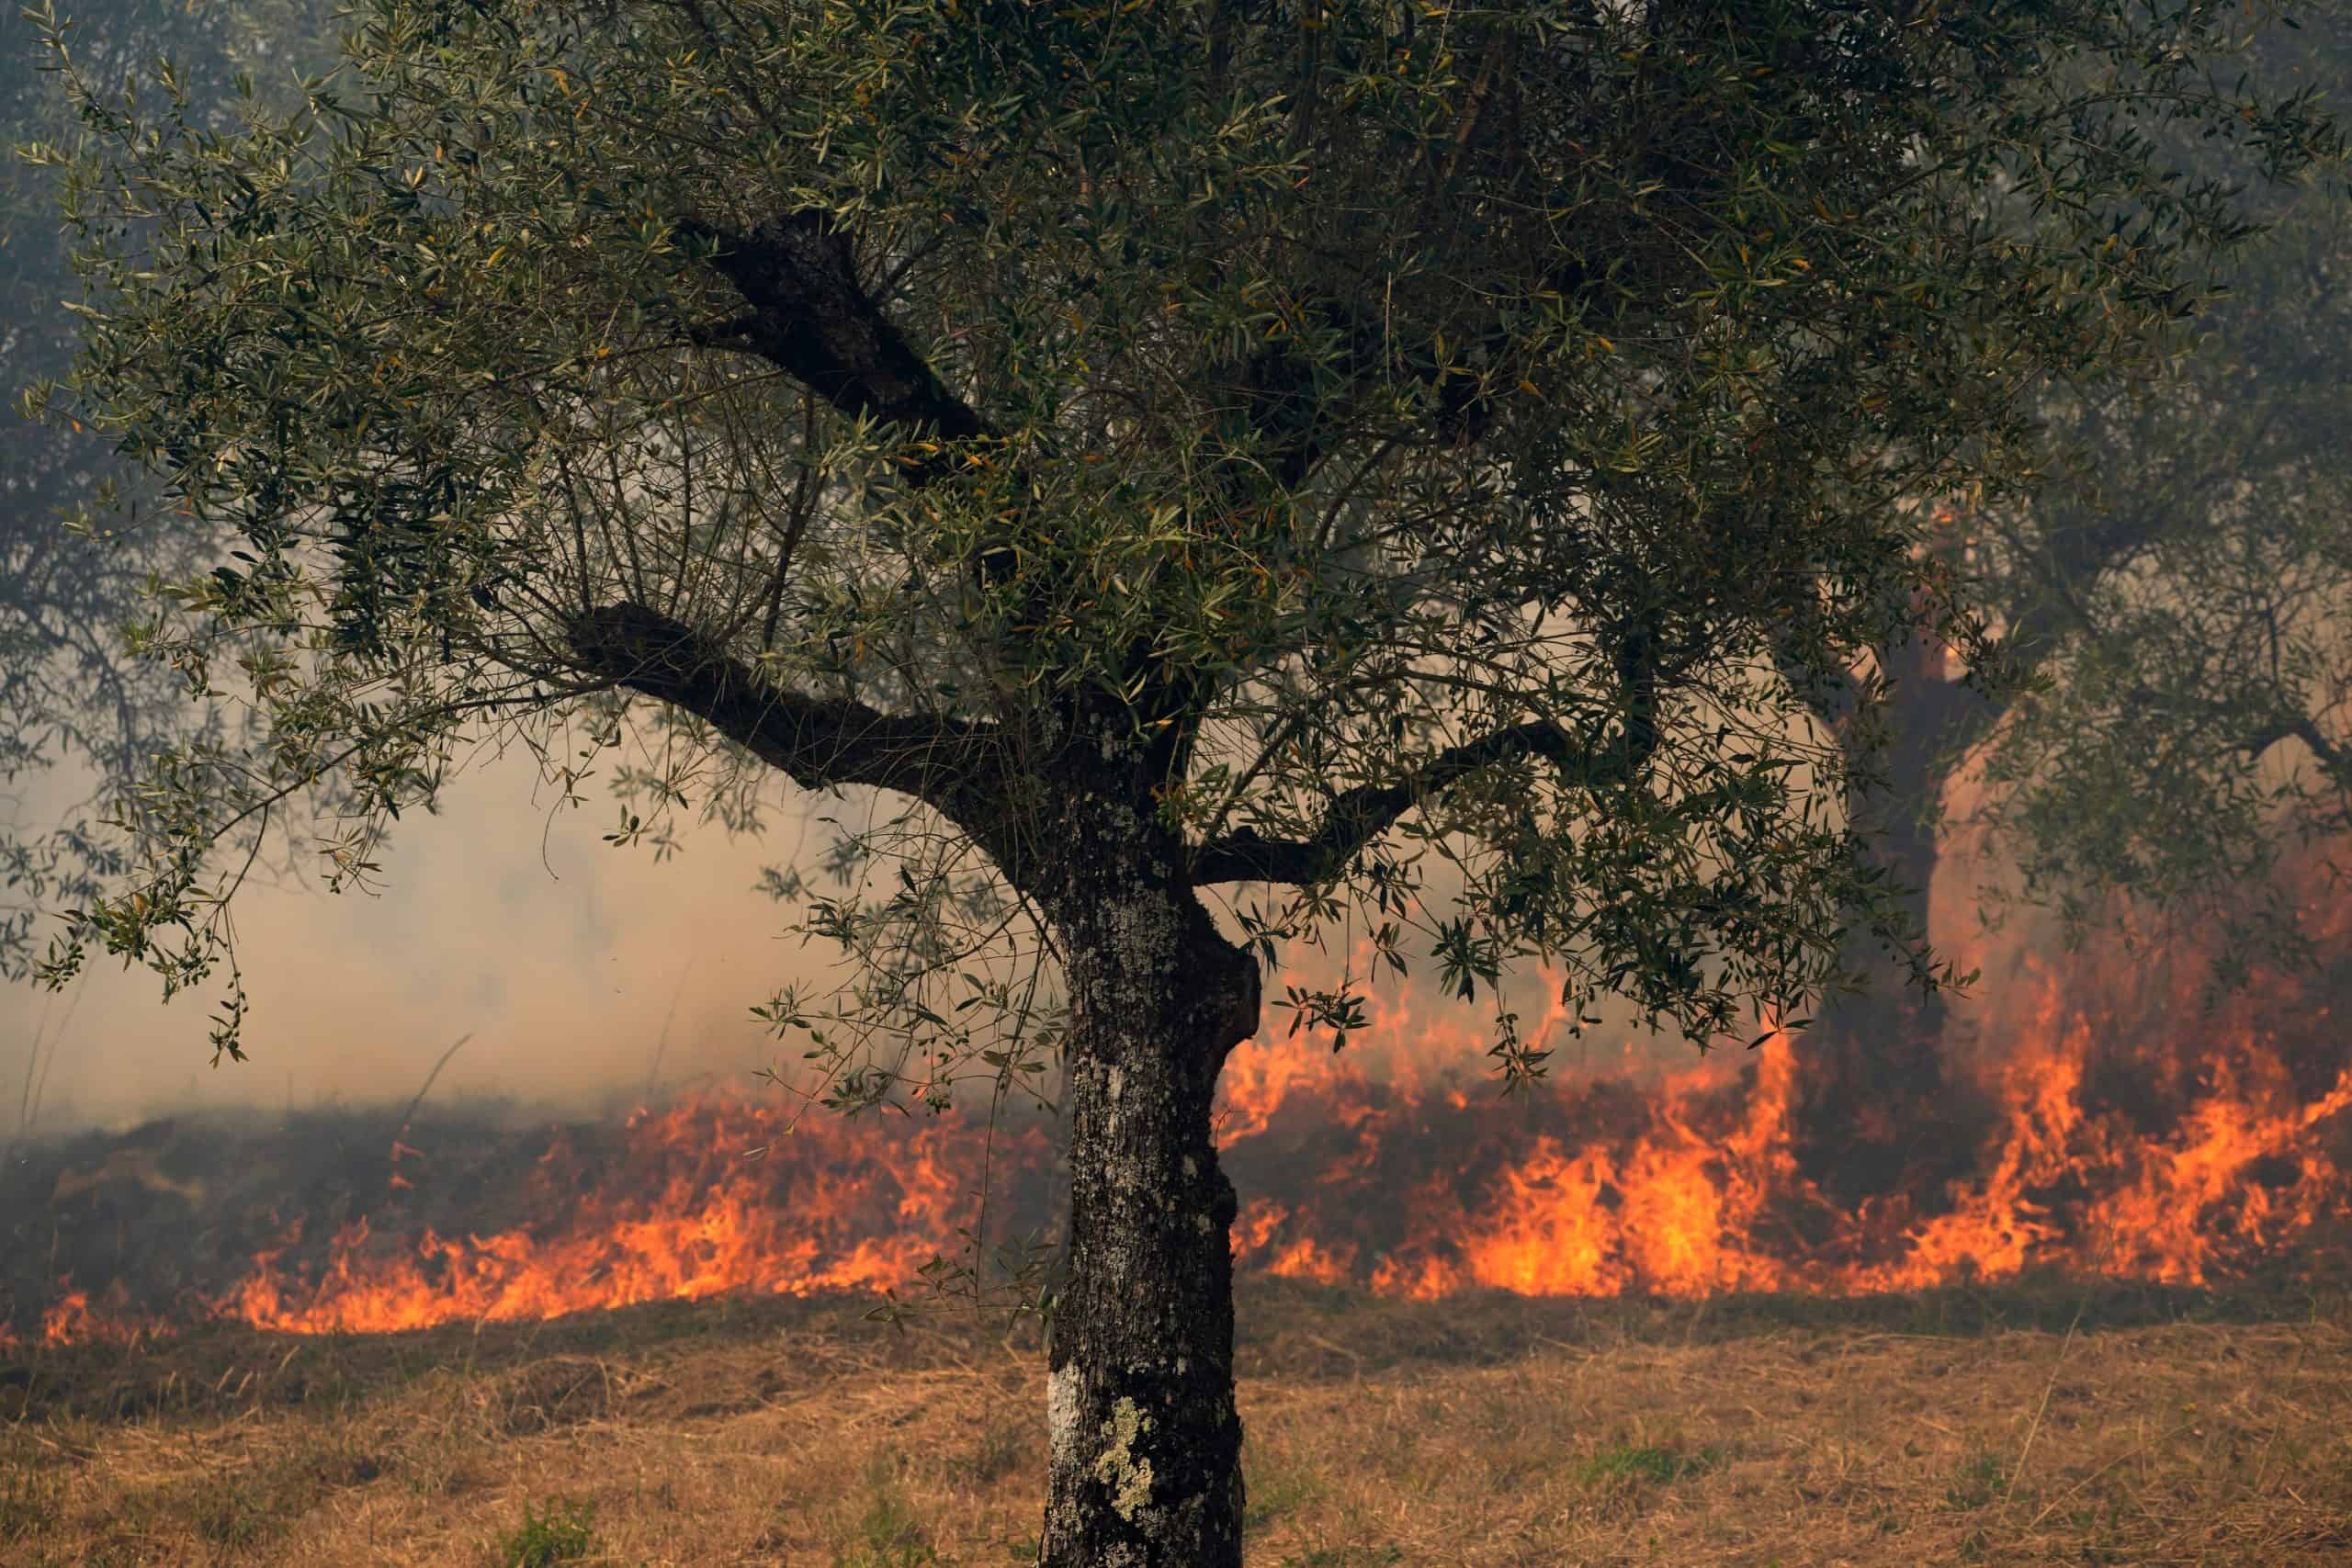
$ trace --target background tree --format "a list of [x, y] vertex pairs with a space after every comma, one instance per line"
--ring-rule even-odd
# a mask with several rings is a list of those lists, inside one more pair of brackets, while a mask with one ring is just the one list
[[[2052, 381], [2130, 367], [2201, 296], [2204, 254], [2239, 231], [2225, 187], [2167, 175], [2122, 111], [2189, 121], [2292, 167], [2329, 141], [2302, 102], [2241, 94], [2210, 69], [2237, 6], [1729, 4], [1399, 6], [662, 3], [593, 7], [376, 0], [351, 38], [349, 71], [228, 137], [189, 123], [184, 94], [139, 105], [77, 91], [87, 130], [65, 189], [94, 294], [68, 394], [50, 399], [165, 475], [173, 505], [239, 541], [141, 640], [257, 727], [249, 746], [196, 738], [162, 761], [128, 807], [132, 874], [75, 913], [46, 971], [64, 977], [94, 942], [192, 985], [227, 956], [241, 834], [313, 790], [346, 817], [321, 845], [330, 883], [369, 875], [384, 829], [478, 745], [528, 745], [570, 795], [610, 766], [628, 843], [696, 810], [752, 829], [768, 780], [862, 795], [838, 848], [842, 894], [775, 880], [854, 964], [841, 995], [775, 997], [762, 1012], [807, 1047], [837, 1104], [944, 1100], [973, 1075], [1011, 1094], [1063, 1057], [1072, 1190], [1068, 1280], [1054, 1306], [1046, 1563], [1235, 1564], [1243, 1501], [1231, 1378], [1230, 1189], [1209, 1122], [1220, 1064], [1261, 1022], [1261, 970], [1282, 941], [1340, 931], [1401, 972], [1419, 938], [1464, 994], [1533, 959], [1564, 973], [1571, 1021], [1607, 993], [1701, 1042], [1770, 1030], [1824, 986], [1858, 923], [1939, 978], [1841, 820], [1853, 755], [1814, 726], [1810, 695], [1916, 626], [1993, 660], [1928, 541], [1939, 502], [2010, 495], [2036, 465], [2030, 402]], [[1345, 1032], [1363, 1005], [1351, 974], [1281, 1003]], [[1502, 1008], [1493, 1052], [1513, 1080], [1545, 1055]], [[214, 1040], [233, 1054], [242, 1006], [232, 965]]]
[[[1852, 812], [1872, 829], [1866, 852], [1923, 926], [1945, 839], [1963, 830], [2015, 867], [2015, 881], [1979, 889], [1986, 916], [2046, 906], [2075, 936], [2098, 924], [2125, 936], [2145, 918], [2209, 934], [2226, 982], [2256, 954], [2305, 959], [2297, 908], [2310, 883], [2278, 874], [2352, 829], [2352, 656], [2340, 625], [2352, 591], [2352, 454], [2343, 413], [2352, 394], [2352, 202], [2340, 168], [2264, 187], [2244, 146], [2203, 142], [2174, 127], [2162, 150], [2172, 164], [2251, 186], [2244, 209], [2266, 231], [2230, 257], [2226, 294], [2177, 329], [2175, 354], [2154, 377], [2053, 388], [2043, 404], [2052, 479], [2023, 499], [1958, 504], [1929, 541], [1998, 631], [2010, 680], [1989, 691], [1934, 637], [1907, 635], [1863, 661], [1887, 686], [1883, 734], [1852, 733], [1879, 768], [1857, 767]], [[1848, 1156], [1816, 1164], [1864, 1188], [1894, 1166], [1919, 1170], [1919, 1124], [1955, 1107], [1942, 998], [1882, 978], [1871, 992], [1831, 1007], [1812, 1038], [1804, 1135]], [[2352, 69], [2352, 12], [2317, 6], [2255, 39], [2238, 66], [2271, 87], [2337, 89]], [[1817, 713], [1834, 729], [1845, 724], [1843, 690], [1818, 688]], [[1965, 773], [1975, 781], [1955, 820], [1944, 809], [1950, 786]], [[1852, 1157], [1858, 1136], [1884, 1161]], [[1851, 967], [1873, 966], [1858, 945]]]
[[[59, 525], [80, 505], [107, 511], [104, 486], [137, 489], [151, 502], [160, 485], [116, 455], [109, 442], [65, 419], [28, 425], [15, 421], [0, 448], [0, 787], [51, 795], [37, 811], [17, 797], [13, 820], [0, 823], [0, 858], [9, 890], [0, 908], [0, 974], [20, 978], [36, 952], [35, 934], [44, 905], [76, 904], [128, 867], [100, 822], [109, 795], [135, 779], [145, 758], [197, 726], [225, 717], [187, 703], [169, 665], [130, 653], [119, 634], [141, 613], [140, 587], [151, 578], [202, 570], [220, 541], [183, 526], [116, 529], [100, 540]], [[308, 0], [229, 5], [95, 0], [77, 8], [74, 29], [77, 67], [90, 84], [119, 89], [165, 56], [191, 81], [190, 119], [226, 130], [232, 76], [242, 70], [286, 76], [295, 58], [331, 59], [334, 46], [323, 6]], [[71, 233], [58, 225], [53, 171], [0, 156], [0, 387], [11, 410], [35, 381], [64, 374], [81, 336]], [[51, 58], [35, 20], [13, 5], [0, 14], [0, 148], [58, 138], [75, 123], [71, 105], [45, 69]]]

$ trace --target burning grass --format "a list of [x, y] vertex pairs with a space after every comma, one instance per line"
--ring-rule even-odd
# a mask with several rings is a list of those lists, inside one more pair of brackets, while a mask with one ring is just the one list
[[[1546, 1093], [1507, 1100], [1456, 1070], [1482, 1046], [1396, 998], [1340, 1057], [1311, 1034], [1250, 1043], [1227, 1066], [1219, 1142], [1245, 1203], [1236, 1228], [1254, 1561], [1262, 1565], [2075, 1562], [2281, 1564], [2352, 1562], [2352, 1349], [2342, 1244], [2352, 1218], [2352, 962], [2270, 980], [2209, 1011], [2188, 1004], [2199, 970], [2022, 969], [1928, 1104], [1853, 1103], [1779, 1041], [1670, 1074], [1579, 1068]], [[261, 1123], [161, 1122], [24, 1150], [0, 1179], [0, 1562], [786, 1563], [877, 1568], [1023, 1562], [1040, 1512], [1038, 1350], [958, 1317], [893, 1335], [863, 1316], [874, 1291], [909, 1287], [935, 1250], [1041, 1235], [1057, 1211], [1046, 1125], [790, 1116], [778, 1098], [715, 1093], [612, 1121], [547, 1122], [462, 1105], [416, 1120], [348, 1109]], [[2327, 951], [2352, 953], [2339, 899]]]
[[[1929, 1158], [1849, 1206], [1833, 1201], [1795, 1145], [1796, 1062], [1784, 1043], [1724, 1070], [1695, 1070], [1660, 1083], [1604, 1077], [1517, 1103], [1416, 1074], [1408, 1055], [1380, 1076], [1304, 1046], [1245, 1047], [1229, 1071], [1226, 1158], [1246, 1200], [1234, 1236], [1241, 1271], [1427, 1301], [1497, 1287], [1532, 1297], [1708, 1296], [1764, 1290], [1867, 1295], [2051, 1270], [2190, 1286], [2247, 1277], [2328, 1248], [2352, 1211], [2352, 1072], [2342, 1040], [2292, 1053], [2249, 1031], [2199, 1042], [2201, 1054], [2116, 1063], [2080, 1025], [2030, 1034], [1992, 1076], [2004, 1087], [1967, 1136], [1923, 1126], [1920, 1141], [1959, 1147], [1974, 1169], [1938, 1185]], [[315, 1336], [523, 1321], [667, 1300], [910, 1287], [930, 1258], [980, 1228], [999, 1243], [1044, 1233], [1053, 1217], [1051, 1138], [1036, 1121], [989, 1131], [978, 1118], [789, 1122], [777, 1102], [718, 1095], [613, 1122], [511, 1126], [465, 1110], [396, 1136], [361, 1111], [312, 1115], [278, 1129], [165, 1122], [38, 1149], [0, 1175], [0, 1343], [146, 1338], [218, 1320]]]
[[[1840, 1302], [1780, 1295], [1690, 1303], [1540, 1301], [1476, 1293], [1426, 1304], [1262, 1280], [1244, 1292], [1242, 1359], [1252, 1561], [1268, 1568], [1354, 1568], [1373, 1564], [2092, 1562], [2334, 1563], [2352, 1559], [2352, 1304], [2340, 1292], [2242, 1289], [2225, 1293], [2045, 1283]], [[903, 1334], [865, 1320], [858, 1301], [727, 1298], [557, 1320], [372, 1338], [273, 1336], [222, 1325], [136, 1350], [94, 1343], [24, 1356], [0, 1374], [0, 1561], [15, 1563], [810, 1564], [865, 1568], [1018, 1563], [1031, 1549], [1042, 1502], [1042, 1370], [1034, 1338], [966, 1317], [919, 1322]]]
[[[2324, 970], [2265, 976], [2209, 1010], [2194, 1004], [2206, 971], [2185, 961], [2161, 985], [2136, 968], [2029, 964], [1989, 994], [1975, 1036], [1943, 1042], [1949, 1077], [1921, 1102], [1880, 1103], [1875, 1078], [1826, 1072], [1781, 1036], [1670, 1072], [1582, 1064], [1537, 1093], [1507, 1100], [1465, 1069], [1484, 1043], [1403, 991], [1381, 1006], [1341, 1056], [1311, 1032], [1245, 1043], [1223, 1072], [1219, 1143], [1243, 1201], [1233, 1241], [1240, 1271], [1426, 1301], [1497, 1288], [1539, 1298], [1917, 1291], [2051, 1270], [2193, 1287], [2248, 1278], [2335, 1247], [2352, 1221], [2352, 1045], [2337, 1005], [2352, 994], [2352, 957]], [[935, 1254], [1039, 1240], [1057, 1224], [1055, 1137], [1036, 1118], [806, 1116], [775, 1091], [716, 1090], [612, 1121], [531, 1121], [465, 1105], [408, 1118], [345, 1109], [264, 1122], [165, 1122], [30, 1147], [0, 1170], [0, 1345], [131, 1337], [220, 1321], [312, 1335], [526, 1321], [657, 1301], [909, 1288]], [[2316, 907], [2333, 953], [2352, 953], [2352, 904]]]

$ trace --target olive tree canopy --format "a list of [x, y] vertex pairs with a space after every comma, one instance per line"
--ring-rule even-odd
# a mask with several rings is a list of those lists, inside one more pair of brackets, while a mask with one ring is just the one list
[[[1235, 1564], [1241, 1515], [1227, 1229], [1235, 1209], [1209, 1131], [1219, 1066], [1261, 1022], [1261, 965], [1281, 941], [1352, 923], [1381, 966], [1406, 967], [1424, 942], [1459, 989], [1539, 958], [1565, 976], [1571, 1021], [1607, 993], [1700, 1040], [1771, 1028], [1834, 976], [1846, 929], [1866, 924], [1939, 979], [1849, 836], [1842, 806], [1856, 755], [1814, 722], [1822, 683], [1859, 715], [1880, 698], [1854, 660], [1916, 626], [1999, 666], [1925, 537], [1939, 502], [2013, 493], [2038, 467], [2030, 401], [2056, 381], [2123, 373], [2203, 294], [2208, 254], [2242, 231], [2228, 188], [2165, 169], [2147, 128], [2186, 118], [2289, 168], [2329, 141], [2304, 101], [2250, 96], [2211, 66], [2243, 6], [2044, 3], [1036, 4], [964, 0], [374, 0], [354, 17], [345, 70], [231, 136], [189, 124], [177, 89], [121, 103], [85, 91], [66, 192], [92, 288], [78, 367], [50, 401], [167, 475], [169, 505], [241, 542], [166, 595], [140, 643], [257, 716], [258, 743], [181, 747], [123, 802], [135, 869], [59, 939], [56, 976], [95, 942], [189, 985], [213, 976], [245, 840], [282, 803], [324, 789], [345, 821], [321, 846], [333, 880], [371, 874], [389, 819], [430, 801], [468, 748], [527, 744], [570, 794], [610, 762], [630, 841], [691, 810], [752, 828], [769, 787], [868, 792], [896, 814], [844, 840], [843, 864], [888, 863], [878, 892], [829, 897], [775, 876], [859, 964], [841, 997], [772, 1000], [854, 1105], [1063, 1058], [1073, 1207], [1051, 1351], [1047, 1564]], [[1347, 1027], [1359, 979], [1285, 998], [1302, 1016]], [[1542, 1061], [1504, 1008], [1494, 1050], [1510, 1072]], [[232, 973], [215, 1039], [233, 1051], [242, 1002]]]

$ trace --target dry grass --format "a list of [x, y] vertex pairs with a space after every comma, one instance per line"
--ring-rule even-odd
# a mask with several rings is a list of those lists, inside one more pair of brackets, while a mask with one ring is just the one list
[[[2352, 1342], [2342, 1303], [2027, 1289], [1851, 1305], [1781, 1301], [1671, 1306], [1481, 1300], [1417, 1307], [1262, 1286], [1243, 1303], [1252, 1562], [1269, 1568], [1535, 1564], [2343, 1563], [2352, 1560]], [[338, 1343], [216, 1332], [140, 1350], [85, 1348], [0, 1371], [0, 1563], [779, 1564], [878, 1568], [1019, 1563], [1033, 1553], [1041, 1468], [1041, 1373], [1034, 1347], [963, 1319], [895, 1334], [840, 1303], [731, 1303], [643, 1309], [550, 1325]]]

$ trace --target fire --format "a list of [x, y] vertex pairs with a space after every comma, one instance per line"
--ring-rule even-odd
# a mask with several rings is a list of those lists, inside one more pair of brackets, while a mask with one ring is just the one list
[[[61, 1281], [59, 1293], [42, 1311], [35, 1338], [46, 1348], [92, 1341], [130, 1347], [160, 1331], [160, 1326], [130, 1310], [126, 1296], [118, 1289], [106, 1292], [95, 1306], [87, 1291], [72, 1288], [71, 1280]], [[0, 1350], [20, 1349], [22, 1340], [0, 1325]]]
[[[2352, 1065], [2337, 1067], [2316, 1093], [2299, 1089], [2288, 1046], [2243, 1021], [2220, 1020], [2198, 1043], [2198, 1066], [2102, 1048], [2088, 1014], [2066, 1011], [2057, 976], [2039, 979], [2038, 1019], [1996, 1059], [1977, 1065], [1975, 1092], [1992, 1109], [1973, 1176], [1931, 1192], [1901, 1186], [1848, 1212], [1832, 1203], [1797, 1157], [1794, 1122], [1804, 1087], [1800, 1049], [1777, 1035], [1736, 1075], [1694, 1070], [1647, 1086], [1627, 1077], [1562, 1087], [1519, 1112], [1403, 1077], [1348, 1087], [1245, 1059], [1238, 1064], [1232, 1158], [1248, 1161], [1250, 1140], [1346, 1127], [1351, 1154], [1322, 1171], [1322, 1202], [1260, 1199], [1244, 1206], [1234, 1241], [1242, 1268], [1324, 1282], [1351, 1279], [1385, 1293], [1430, 1298], [1480, 1286], [1533, 1295], [1694, 1297], [1739, 1290], [1873, 1293], [2011, 1278], [2034, 1269], [2199, 1286], [2255, 1267], [2351, 1213]], [[2119, 1077], [2141, 1103], [2115, 1097]]]
[[[2214, 1283], [2316, 1248], [2352, 1215], [2352, 1046], [2311, 982], [2278, 977], [2210, 1013], [2196, 1007], [2193, 964], [2163, 987], [2120, 968], [2111, 989], [2094, 969], [2025, 966], [1978, 1003], [1981, 1043], [1955, 1057], [1952, 1117], [1917, 1134], [1951, 1156], [1876, 1174], [1860, 1198], [1807, 1124], [1807, 1049], [1783, 1035], [1671, 1072], [1586, 1064], [1532, 1093], [1505, 1098], [1478, 1077], [1479, 1041], [1461, 1025], [1423, 1016], [1410, 991], [1387, 998], [1343, 1055], [1310, 1033], [1246, 1042], [1227, 1063], [1218, 1115], [1218, 1140], [1244, 1201], [1232, 1240], [1239, 1270], [1423, 1299], [1479, 1288], [1534, 1295], [1701, 1297], [1728, 1292], [1884, 1292], [2053, 1270], [2188, 1285]], [[288, 1334], [379, 1333], [746, 1292], [886, 1292], [914, 1286], [934, 1258], [1051, 1224], [1053, 1144], [1042, 1122], [989, 1128], [978, 1117], [791, 1116], [773, 1095], [717, 1094], [602, 1126], [560, 1127], [506, 1160], [494, 1183], [437, 1170], [433, 1130], [407, 1132], [359, 1212], [294, 1215], [246, 1270], [204, 1296], [198, 1313]], [[0, 1324], [0, 1351], [157, 1332], [155, 1304], [132, 1302], [119, 1284], [98, 1296], [62, 1284], [31, 1323]], [[91, 1171], [60, 1176], [57, 1201], [199, 1204], [207, 1189], [164, 1177], [152, 1154], [115, 1154]]]
[[334, 1235], [322, 1267], [307, 1270], [298, 1262], [299, 1225], [281, 1247], [260, 1255], [254, 1273], [215, 1304], [220, 1314], [264, 1329], [298, 1333], [382, 1333], [460, 1322], [519, 1321], [662, 1300], [693, 1300], [728, 1292], [801, 1294], [901, 1288], [977, 1220], [980, 1196], [968, 1180], [985, 1129], [941, 1119], [906, 1129], [812, 1117], [790, 1127], [775, 1104], [717, 1096], [630, 1119], [609, 1162], [588, 1161], [560, 1135], [537, 1159], [526, 1204], [547, 1218], [485, 1235], [444, 1236], [428, 1225], [412, 1238], [384, 1237], [365, 1215]]

